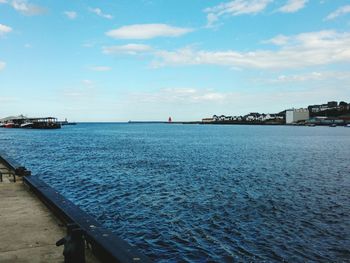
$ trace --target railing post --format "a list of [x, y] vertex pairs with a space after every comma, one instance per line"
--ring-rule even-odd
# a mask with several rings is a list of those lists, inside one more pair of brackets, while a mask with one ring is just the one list
[[59, 246], [64, 245], [64, 249], [63, 253], [64, 257], [64, 262], [67, 263], [85, 263], [85, 242], [83, 236], [83, 230], [76, 224], [72, 223], [67, 225], [67, 236], [56, 242], [56, 246]]

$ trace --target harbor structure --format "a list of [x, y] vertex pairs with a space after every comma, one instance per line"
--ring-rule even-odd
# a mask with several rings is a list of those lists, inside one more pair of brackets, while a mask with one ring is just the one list
[[64, 121], [59, 121], [59, 122], [62, 126], [69, 125], [77, 125], [77, 123], [75, 122], [69, 122], [67, 119], [66, 117]]
[[12, 116], [1, 119], [0, 120], [1, 127], [8, 128], [23, 128], [42, 129], [57, 129], [61, 128], [61, 123], [54, 117], [28, 117], [21, 115], [17, 116]]
[[[114, 233], [104, 227], [98, 222], [37, 177], [4, 153], [0, 152], [0, 217], [1, 221], [0, 234], [1, 238], [0, 247], [0, 262], [21, 262], [25, 263], [48, 262], [66, 262], [89, 263], [101, 262], [116, 263], [151, 262], [148, 258], [126, 242], [122, 240]], [[64, 248], [59, 246], [64, 244]]]
[[292, 124], [308, 120], [310, 116], [309, 111], [310, 110], [303, 108], [299, 108], [301, 109], [292, 109], [286, 110], [286, 124]]
[[[0, 214], [1, 221], [0, 234], [1, 238], [0, 247], [0, 262], [21, 262], [25, 263], [44, 262], [63, 262], [63, 248], [56, 247], [56, 241], [67, 234], [65, 228], [61, 223], [35, 195], [25, 187], [20, 177], [14, 173], [15, 171], [0, 162], [0, 171], [2, 179], [0, 182]], [[86, 263], [102, 262], [92, 255], [90, 251], [86, 251]]]
[[330, 125], [334, 124], [336, 125], [343, 126], [346, 124], [345, 120], [338, 118], [332, 117], [328, 117], [318, 116], [316, 117], [311, 117], [309, 120], [305, 121], [309, 124], [313, 124], [322, 126], [326, 125]]

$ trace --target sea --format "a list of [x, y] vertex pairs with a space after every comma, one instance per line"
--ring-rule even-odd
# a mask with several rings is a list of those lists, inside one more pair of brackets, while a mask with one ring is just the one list
[[39, 177], [108, 228], [156, 262], [350, 262], [350, 128], [271, 126], [150, 124], [106, 123], [80, 123], [75, 126], [66, 126], [58, 130], [0, 129], [0, 149], [32, 171], [33, 175]]

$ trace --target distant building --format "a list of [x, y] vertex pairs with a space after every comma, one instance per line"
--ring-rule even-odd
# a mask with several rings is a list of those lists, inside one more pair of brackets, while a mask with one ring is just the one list
[[290, 124], [299, 122], [300, 121], [304, 121], [309, 119], [309, 111], [310, 110], [301, 108], [302, 109], [294, 109], [286, 110], [286, 124]]
[[346, 110], [350, 110], [350, 104], [347, 103], [343, 101], [342, 100], [339, 104], [339, 109], [342, 111]]
[[328, 109], [335, 109], [339, 106], [338, 105], [337, 101], [331, 101], [327, 103]]
[[256, 121], [260, 119], [258, 118], [262, 115], [261, 114], [256, 112], [253, 112], [249, 113], [250, 114], [244, 116], [244, 119], [247, 121]]
[[331, 101], [326, 104], [316, 105], [312, 105], [308, 106], [308, 108], [309, 112], [314, 113], [315, 113], [328, 110], [336, 109], [340, 108], [338, 106], [338, 102], [336, 101]]
[[220, 117], [219, 115], [219, 121], [225, 121], [227, 117], [225, 115], [221, 115]]
[[265, 118], [266, 121], [271, 120], [283, 120], [284, 118], [284, 116], [280, 114], [267, 114]]
[[204, 123], [210, 123], [215, 121], [214, 118], [203, 118], [202, 121]]

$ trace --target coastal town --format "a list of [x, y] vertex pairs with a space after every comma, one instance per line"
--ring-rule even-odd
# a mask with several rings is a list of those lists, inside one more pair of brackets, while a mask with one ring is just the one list
[[246, 124], [269, 125], [296, 125], [315, 126], [319, 125], [321, 126], [326, 125], [334, 127], [337, 126], [350, 126], [350, 103], [342, 101], [338, 103], [337, 101], [330, 101], [324, 104], [310, 105], [308, 107], [295, 109], [295, 108], [285, 110], [278, 113], [264, 113], [252, 112], [243, 116], [237, 116], [215, 115], [209, 118], [203, 118], [201, 122], [203, 124]]

